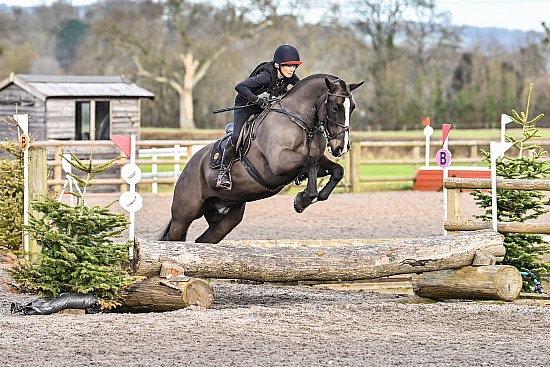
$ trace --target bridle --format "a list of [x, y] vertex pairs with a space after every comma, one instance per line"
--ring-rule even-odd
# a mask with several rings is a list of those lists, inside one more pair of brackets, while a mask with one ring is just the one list
[[[328, 100], [329, 96], [341, 97], [345, 99], [344, 104], [351, 99], [351, 94], [348, 96], [340, 94], [331, 93], [330, 90], [326, 92], [323, 102], [317, 107], [317, 111], [316, 113], [318, 117], [319, 113], [319, 110], [322, 105], [325, 105], [325, 109], [324, 113], [325, 121], [319, 121], [321, 122], [320, 126], [322, 131], [321, 131], [328, 140], [332, 140], [349, 131], [349, 126], [342, 124], [331, 119], [328, 115], [327, 109], [328, 107]], [[330, 124], [335, 125], [343, 129], [343, 130], [338, 133], [334, 135], [330, 135], [329, 130], [326, 125]]]
[[[264, 110], [266, 113], [271, 111], [287, 115], [291, 121], [295, 123], [301, 128], [305, 130], [310, 138], [316, 134], [319, 133], [323, 134], [328, 140], [332, 140], [349, 131], [349, 126], [347, 126], [331, 119], [328, 115], [328, 100], [329, 96], [341, 97], [349, 101], [352, 97], [351, 93], [349, 96], [333, 93], [327, 90], [322, 102], [316, 107], [316, 115], [318, 118], [320, 123], [319, 125], [311, 124], [306, 121], [301, 117], [289, 112], [285, 110], [281, 102], [282, 96], [277, 98], [272, 105], [279, 104], [282, 108], [277, 108], [269, 107]], [[327, 127], [330, 124], [337, 126], [344, 129], [335, 135], [330, 135], [329, 130]], [[325, 106], [324, 115], [324, 122], [319, 116], [320, 107]], [[299, 120], [302, 124], [298, 123]]]

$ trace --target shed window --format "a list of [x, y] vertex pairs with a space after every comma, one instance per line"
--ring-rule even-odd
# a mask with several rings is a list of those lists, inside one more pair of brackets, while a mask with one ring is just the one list
[[[76, 108], [75, 131], [75, 140], [110, 140], [110, 105], [109, 101], [76, 101]], [[93, 124], [89, 123], [94, 120]]]

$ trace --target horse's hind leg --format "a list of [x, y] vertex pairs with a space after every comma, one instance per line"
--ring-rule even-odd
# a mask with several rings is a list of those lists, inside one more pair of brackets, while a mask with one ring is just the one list
[[195, 242], [206, 243], [218, 243], [242, 221], [245, 209], [245, 203], [242, 204], [231, 206], [229, 211], [223, 215], [216, 211], [210, 211], [204, 215], [209, 227], [204, 233], [195, 240]]
[[168, 230], [166, 234], [161, 240], [176, 241], [186, 241], [187, 231], [191, 223], [185, 224], [184, 222], [172, 219], [169, 224]]
[[201, 211], [202, 201], [184, 201], [180, 200], [175, 195], [171, 210], [171, 219], [161, 239], [167, 241], [186, 241], [187, 232], [193, 221], [201, 216]]

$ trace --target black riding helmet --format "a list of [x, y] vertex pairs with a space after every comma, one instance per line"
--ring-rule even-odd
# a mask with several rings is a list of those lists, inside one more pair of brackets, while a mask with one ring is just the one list
[[298, 65], [302, 64], [299, 54], [296, 48], [288, 44], [279, 46], [274, 53], [273, 60], [276, 64], [281, 65], [294, 65], [298, 66]]

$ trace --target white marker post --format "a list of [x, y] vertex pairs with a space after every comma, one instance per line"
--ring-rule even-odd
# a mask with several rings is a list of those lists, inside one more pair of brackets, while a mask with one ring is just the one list
[[130, 136], [130, 162], [122, 167], [121, 172], [121, 176], [129, 185], [129, 191], [122, 193], [119, 199], [119, 203], [123, 209], [129, 212], [129, 240], [132, 244], [129, 250], [129, 258], [133, 260], [133, 246], [135, 239], [135, 213], [141, 209], [143, 205], [143, 200], [140, 194], [136, 190], [136, 185], [141, 179], [141, 170], [135, 162], [136, 148], [136, 136]]
[[[23, 225], [26, 226], [29, 224], [29, 175], [28, 165], [29, 161], [28, 154], [28, 149], [26, 148], [24, 149], [23, 164], [24, 186], [24, 198], [23, 221]], [[23, 139], [26, 139], [28, 143], [28, 114], [22, 114], [20, 115], [13, 115], [14, 120], [16, 121], [19, 127], [22, 131], [22, 135], [20, 137], [20, 146], [24, 146], [21, 143]], [[27, 257], [30, 250], [29, 239], [29, 235], [27, 230], [23, 229], [23, 247]]]
[[490, 147], [491, 175], [491, 181], [492, 215], [492, 228], [495, 232], [498, 231], [498, 215], [496, 177], [496, 160], [502, 156], [514, 143], [503, 143], [505, 142], [498, 143], [491, 140]]
[[430, 163], [430, 138], [433, 134], [434, 130], [431, 126], [427, 125], [423, 130], [423, 133], [425, 137], [426, 152], [425, 155], [425, 167], [429, 167]]
[[[436, 161], [439, 167], [443, 168], [443, 183], [448, 176], [448, 166], [451, 164], [452, 158], [451, 152], [448, 149], [448, 136], [451, 128], [451, 124], [442, 124], [442, 134], [443, 148], [439, 150], [436, 154]], [[447, 190], [443, 184], [443, 217], [444, 223], [447, 219], [448, 214], [447, 201]], [[448, 233], [444, 228], [444, 236]]]
[[505, 114], [501, 114], [501, 134], [500, 141], [501, 143], [505, 143], [505, 125], [511, 122], [513, 122], [512, 121], [511, 117]]

